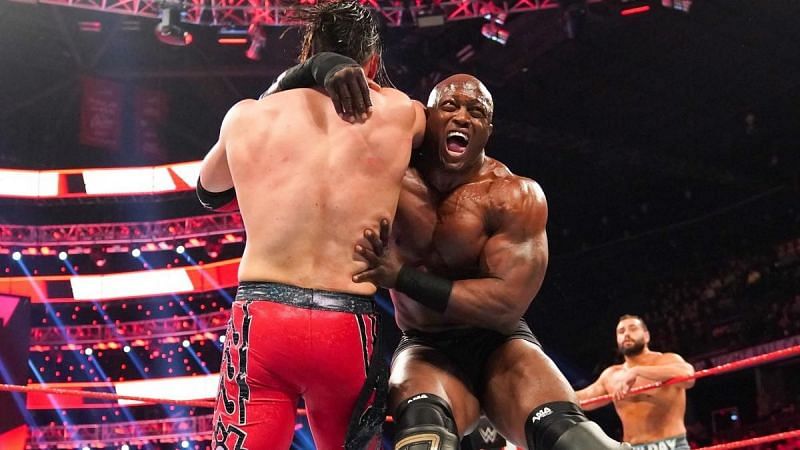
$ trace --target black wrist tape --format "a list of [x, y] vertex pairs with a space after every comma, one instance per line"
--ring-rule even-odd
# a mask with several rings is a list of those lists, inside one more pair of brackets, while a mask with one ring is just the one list
[[313, 77], [318, 87], [324, 87], [329, 78], [339, 70], [344, 67], [350, 66], [361, 67], [354, 59], [336, 53], [328, 52], [323, 52], [316, 55], [309, 60], [312, 70]]
[[220, 192], [213, 192], [206, 190], [201, 184], [198, 176], [196, 191], [198, 198], [203, 206], [207, 209], [214, 210], [234, 210], [238, 209], [238, 205], [236, 202], [236, 193], [233, 187], [227, 190]]
[[351, 58], [331, 52], [322, 52], [313, 56], [304, 62], [293, 67], [288, 70], [278, 84], [278, 91], [282, 91], [299, 88], [324, 87], [326, 80], [340, 69], [347, 66], [360, 66], [357, 62]]
[[408, 266], [404, 265], [398, 274], [395, 289], [409, 296], [414, 300], [438, 312], [443, 313], [446, 309], [449, 302], [453, 284], [452, 281], [424, 272], [415, 269]]

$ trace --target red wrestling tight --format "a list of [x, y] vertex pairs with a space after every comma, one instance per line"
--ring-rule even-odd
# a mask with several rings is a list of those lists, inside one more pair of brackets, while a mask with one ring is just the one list
[[288, 302], [243, 299], [241, 287], [234, 303], [224, 345], [220, 384], [214, 416], [213, 450], [281, 450], [290, 448], [295, 428], [296, 408], [300, 397], [304, 397], [309, 423], [318, 450], [342, 449], [354, 406], [364, 383], [377, 329], [373, 314], [363, 313], [366, 309], [361, 305], [346, 312], [332, 310], [337, 296], [350, 298], [349, 305], [369, 298], [306, 290], [311, 296], [328, 295], [320, 309], [297, 302], [294, 290]]

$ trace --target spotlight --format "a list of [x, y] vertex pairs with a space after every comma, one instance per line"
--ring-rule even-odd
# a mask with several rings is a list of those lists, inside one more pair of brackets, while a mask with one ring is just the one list
[[483, 25], [481, 31], [483, 36], [502, 45], [506, 44], [510, 34], [507, 30], [499, 26], [495, 22], [490, 22]]
[[83, 446], [81, 450], [90, 450], [92, 449], [88, 446]]
[[182, 341], [182, 345], [184, 348], [188, 348], [190, 345], [190, 341], [188, 340], [184, 340]]
[[123, 350], [125, 353], [129, 353], [131, 351], [131, 347], [129, 345], [125, 345], [123, 348]]
[[136, 258], [140, 257], [141, 255], [141, 251], [139, 248], [135, 248], [131, 251], [131, 255]]
[[15, 261], [20, 261], [22, 257], [22, 255], [20, 251], [14, 251], [12, 254], [12, 259]]
[[58, 257], [61, 261], [65, 261], [68, 257], [68, 255], [66, 251], [60, 251], [58, 255]]
[[184, 439], [181, 443], [181, 447], [184, 448], [184, 449], [189, 447], [189, 441], [185, 440]]
[[85, 355], [89, 356], [93, 354], [93, 349], [91, 348], [86, 348], [84, 351]]
[[123, 444], [120, 448], [120, 450], [130, 450], [130, 448], [127, 444]]
[[496, 13], [488, 12], [483, 15], [483, 18], [488, 21], [496, 23], [498, 25], [504, 25], [507, 19], [507, 13], [502, 11]]
[[220, 337], [219, 335], [219, 341], [220, 343], [224, 343], [226, 339], [225, 335], [221, 335]]
[[184, 254], [185, 250], [185, 247], [182, 245], [178, 245], [175, 250], [176, 250], [176, 253], [180, 254]]
[[161, 10], [161, 22], [155, 27], [155, 34], [159, 41], [165, 44], [175, 46], [187, 46], [192, 42], [193, 38], [191, 34], [180, 27], [181, 19], [181, 8], [180, 3], [175, 3], [167, 3], [165, 7]]
[[261, 60], [263, 48], [265, 47], [266, 41], [266, 34], [262, 27], [255, 23], [251, 23], [248, 29], [248, 34], [250, 38], [250, 45], [245, 54], [248, 59], [255, 61]]
[[664, 7], [673, 9], [687, 13], [690, 11], [692, 4], [692, 0], [662, 0], [661, 2]]

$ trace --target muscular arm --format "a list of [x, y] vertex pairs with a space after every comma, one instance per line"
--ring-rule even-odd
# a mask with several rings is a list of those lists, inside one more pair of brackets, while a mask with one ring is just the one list
[[[609, 394], [605, 387], [605, 378], [610, 369], [606, 369], [595, 382], [583, 389], [576, 391], [576, 395], [579, 401], [584, 401], [593, 398], [603, 396]], [[612, 400], [609, 397], [609, 399], [580, 406], [585, 410], [593, 410], [610, 404]]]
[[[352, 276], [354, 282], [369, 282], [404, 293], [412, 299], [441, 314], [452, 322], [495, 330], [504, 333], [512, 332], [541, 286], [548, 261], [548, 251], [546, 233], [547, 208], [544, 194], [534, 181], [518, 178], [495, 181], [488, 194], [487, 215], [484, 219], [490, 235], [484, 244], [478, 261], [480, 277], [467, 279], [451, 280], [404, 265], [395, 251], [383, 251], [387, 241], [371, 230], [365, 230], [365, 237], [371, 244], [371, 249], [356, 244], [355, 251], [369, 263], [368, 269]], [[388, 235], [388, 219], [381, 223], [381, 236]]]
[[547, 219], [547, 208], [544, 194], [535, 182], [522, 180], [509, 183], [490, 195], [498, 210], [497, 222], [495, 231], [486, 242], [480, 258], [481, 278], [454, 281], [445, 316], [463, 323], [506, 332], [513, 330], [541, 287], [548, 261], [548, 248], [545, 227]]
[[[629, 369], [635, 372], [637, 376], [655, 381], [665, 381], [674, 378], [694, 375], [694, 368], [689, 364], [680, 356], [674, 353], [665, 353], [660, 357], [657, 365], [635, 366]], [[678, 384], [686, 389], [691, 388], [694, 384], [694, 380]]]
[[234, 186], [227, 160], [227, 143], [234, 118], [247, 100], [238, 103], [231, 108], [226, 115], [222, 123], [218, 140], [212, 147], [201, 163], [200, 173], [198, 181], [199, 185], [210, 194], [213, 196], [232, 189]]

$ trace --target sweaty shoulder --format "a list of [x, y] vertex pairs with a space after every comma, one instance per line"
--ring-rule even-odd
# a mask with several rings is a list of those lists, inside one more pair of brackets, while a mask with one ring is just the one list
[[492, 171], [493, 178], [489, 191], [493, 209], [501, 213], [527, 213], [544, 214], [545, 218], [547, 209], [545, 194], [539, 184], [531, 179], [513, 174], [507, 167], [497, 162], [497, 166]]

